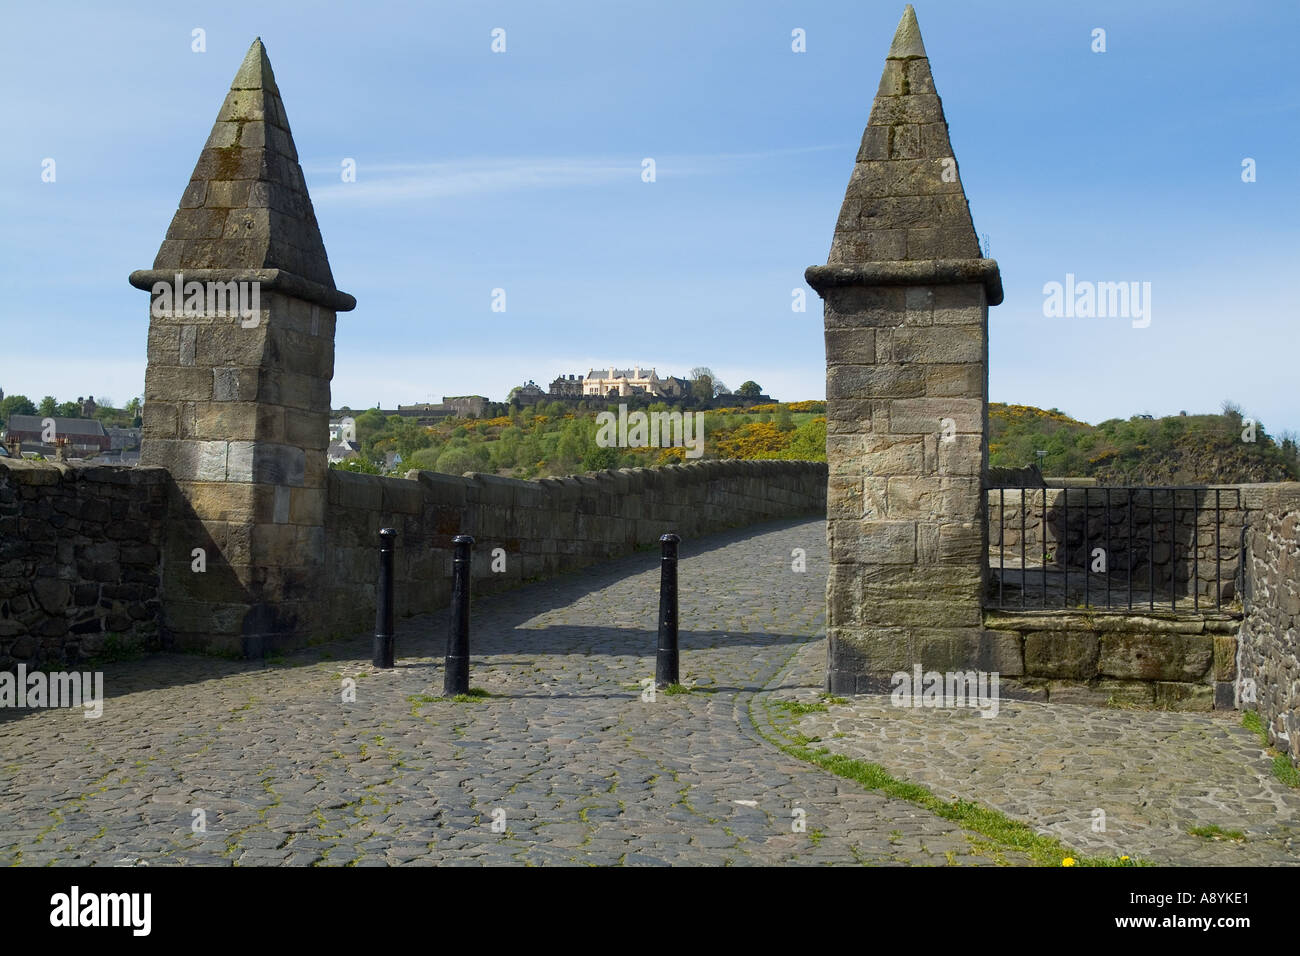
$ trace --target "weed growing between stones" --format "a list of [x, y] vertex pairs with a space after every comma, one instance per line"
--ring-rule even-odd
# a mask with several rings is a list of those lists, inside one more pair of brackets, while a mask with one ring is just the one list
[[449, 699], [453, 702], [458, 703], [468, 703], [483, 702], [492, 695], [488, 692], [480, 688], [475, 688], [471, 687], [467, 693], [454, 695]]
[[1230, 840], [1238, 842], [1244, 842], [1246, 838], [1244, 832], [1236, 830], [1226, 830], [1216, 825], [1190, 827], [1187, 832], [1192, 835], [1217, 841], [1224, 840]]
[[1269, 746], [1267, 731], [1260, 716], [1255, 711], [1248, 711], [1243, 714], [1242, 725], [1260, 738], [1261, 745], [1272, 759], [1272, 768], [1274, 776], [1287, 787], [1300, 788], [1300, 771], [1287, 756]]

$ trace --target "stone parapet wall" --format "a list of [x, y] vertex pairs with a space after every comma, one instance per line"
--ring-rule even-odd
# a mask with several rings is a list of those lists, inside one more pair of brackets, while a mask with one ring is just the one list
[[1104, 706], [1109, 704], [1182, 710], [1232, 709], [1234, 703], [1239, 616], [1225, 613], [1179, 614], [1154, 612], [1146, 614], [1092, 614], [1070, 611], [1020, 613], [989, 613], [984, 618], [987, 670], [997, 670], [1004, 679], [1005, 695], [1054, 702]]
[[1239, 692], [1251, 687], [1253, 692], [1240, 693], [1240, 707], [1257, 710], [1266, 728], [1270, 744], [1289, 755], [1300, 766], [1300, 483], [1281, 483], [1245, 487], [1251, 518], [1246, 537], [1244, 605], [1245, 615], [1240, 634], [1238, 663], [1242, 682]]
[[19, 662], [32, 668], [72, 666], [112, 649], [124, 648], [154, 649], [160, 646], [161, 560], [169, 481], [166, 469], [77, 463], [36, 462], [0, 459], [0, 670], [14, 669]]
[[826, 513], [826, 464], [812, 462], [724, 460], [682, 464], [656, 469], [622, 469], [577, 476], [526, 481], [483, 475], [460, 477], [413, 471], [404, 480], [329, 470], [325, 536], [325, 581], [319, 591], [326, 606], [325, 632], [343, 634], [373, 628], [378, 564], [378, 532], [382, 526], [398, 529], [394, 559], [395, 613], [400, 616], [427, 612], [450, 603], [452, 540], [456, 534], [472, 534], [476, 540], [472, 568], [474, 595], [482, 595], [558, 574], [642, 548], [656, 547], [661, 534], [672, 531], [686, 538], [767, 520]]

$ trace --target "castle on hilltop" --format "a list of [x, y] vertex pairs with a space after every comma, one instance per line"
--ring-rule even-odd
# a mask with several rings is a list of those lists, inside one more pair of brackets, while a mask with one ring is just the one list
[[636, 395], [647, 395], [667, 399], [679, 399], [691, 393], [689, 380], [671, 376], [660, 378], [654, 368], [647, 370], [635, 365], [632, 369], [619, 369], [611, 367], [599, 371], [592, 369], [585, 375], [570, 375], [566, 377], [562, 374], [550, 383], [549, 395], [554, 398], [610, 397], [626, 397]]

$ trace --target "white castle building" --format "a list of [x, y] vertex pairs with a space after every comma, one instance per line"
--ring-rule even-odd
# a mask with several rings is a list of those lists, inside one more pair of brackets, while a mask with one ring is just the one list
[[612, 391], [620, 397], [642, 394], [668, 398], [680, 397], [690, 389], [687, 380], [669, 376], [661, 379], [654, 368], [647, 370], [637, 366], [631, 369], [619, 369], [611, 367], [606, 370], [590, 370], [582, 380], [582, 395], [587, 396], [609, 396]]

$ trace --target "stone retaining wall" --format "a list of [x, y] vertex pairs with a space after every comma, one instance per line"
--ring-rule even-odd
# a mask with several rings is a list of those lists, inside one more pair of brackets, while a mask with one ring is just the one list
[[686, 463], [657, 469], [622, 469], [579, 476], [526, 481], [483, 475], [460, 477], [411, 471], [405, 480], [329, 470], [326, 521], [326, 586], [320, 590], [328, 606], [328, 631], [343, 634], [374, 628], [379, 528], [397, 528], [395, 559], [395, 613], [400, 616], [427, 612], [450, 603], [452, 539], [457, 533], [474, 535], [473, 594], [482, 595], [518, 585], [525, 580], [545, 578], [641, 548], [656, 547], [660, 535], [673, 530], [685, 538], [772, 519], [825, 513], [827, 469], [825, 463], [729, 460]]
[[1239, 703], [1244, 708], [1257, 710], [1267, 729], [1270, 744], [1289, 755], [1300, 766], [1300, 483], [1252, 486], [1247, 499], [1253, 515], [1247, 534], [1245, 586], [1243, 600], [1246, 615], [1241, 627], [1238, 662], [1242, 679]]
[[157, 468], [0, 459], [0, 671], [17, 666], [56, 668], [88, 659], [113, 646], [152, 649], [159, 647], [161, 541], [167, 509], [167, 471]]
[[1233, 708], [1239, 617], [1224, 613], [1182, 614], [1089, 614], [1076, 612], [985, 613], [987, 670], [998, 670], [1008, 681], [1006, 696], [1100, 706], [1114, 704], [1182, 710], [1229, 709]]

